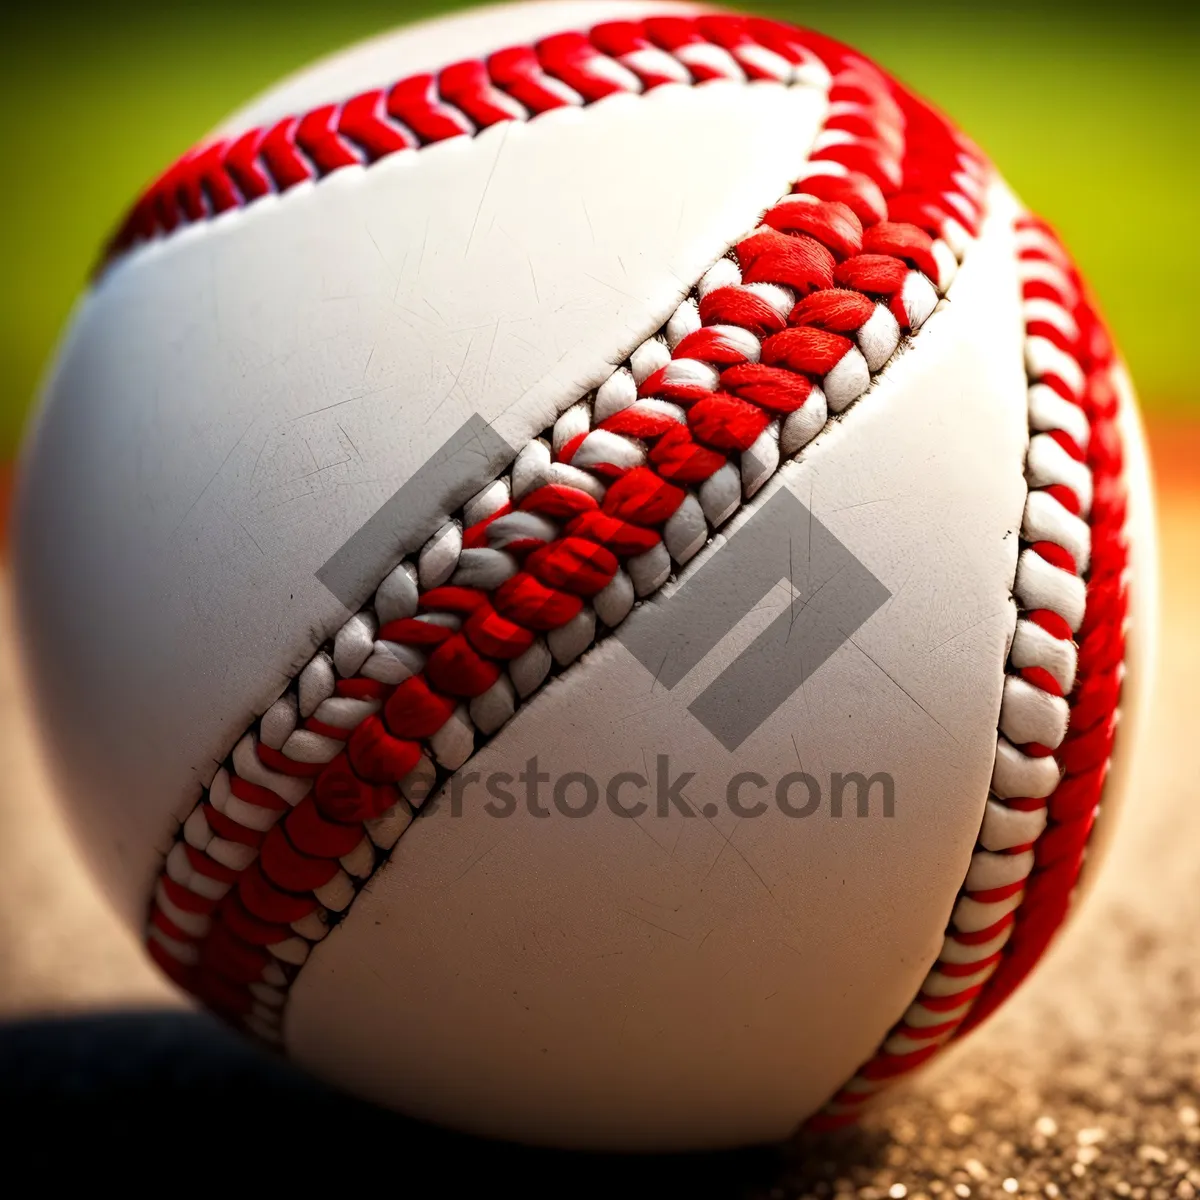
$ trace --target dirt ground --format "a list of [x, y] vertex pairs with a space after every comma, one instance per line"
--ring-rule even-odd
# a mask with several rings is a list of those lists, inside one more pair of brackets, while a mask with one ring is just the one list
[[[175, 1130], [185, 1148], [187, 1122], [217, 1111], [252, 1120], [256, 1143], [271, 1127], [266, 1112], [295, 1129], [318, 1129], [366, 1177], [385, 1143], [387, 1159], [438, 1165], [441, 1189], [518, 1186], [526, 1192], [686, 1195], [917, 1197], [1095, 1196], [1190, 1200], [1200, 1195], [1200, 793], [1189, 754], [1197, 731], [1195, 681], [1200, 675], [1200, 427], [1154, 428], [1164, 580], [1159, 675], [1149, 733], [1109, 860], [1085, 909], [1027, 987], [986, 1027], [869, 1119], [860, 1131], [770, 1151], [702, 1158], [588, 1159], [498, 1147], [432, 1131], [350, 1102], [259, 1060], [195, 1017], [145, 963], [134, 940], [118, 927], [78, 865], [50, 800], [17, 683], [11, 638], [0, 640], [0, 738], [5, 766], [0, 793], [0, 876], [6, 885], [0, 910], [0, 1106], [26, 1131], [68, 1112], [93, 1130], [125, 1129], [139, 1157], [153, 1131]], [[7, 624], [11, 601], [4, 589], [0, 619]], [[308, 1162], [304, 1144], [289, 1149]]]

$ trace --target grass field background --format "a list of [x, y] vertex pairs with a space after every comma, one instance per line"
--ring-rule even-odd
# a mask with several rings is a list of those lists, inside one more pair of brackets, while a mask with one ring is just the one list
[[[757, 9], [819, 29], [856, 45], [945, 109], [990, 153], [1023, 198], [1059, 227], [1097, 291], [1151, 413], [1200, 415], [1200, 394], [1188, 350], [1200, 322], [1200, 240], [1189, 232], [1200, 187], [1195, 121], [1200, 109], [1200, 16], [1192, 9], [1160, 3], [1045, 5], [1026, 0], [981, 6], [815, 1], [811, 3], [759, 3]], [[0, 462], [12, 455], [46, 359], [103, 239], [142, 184], [231, 110], [284, 73], [349, 41], [454, 4], [407, 0], [316, 3], [312, 0], [154, 4], [139, 0], [87, 5], [50, 0], [5, 18], [0, 41], [0, 135], [4, 179], [0, 195]]]

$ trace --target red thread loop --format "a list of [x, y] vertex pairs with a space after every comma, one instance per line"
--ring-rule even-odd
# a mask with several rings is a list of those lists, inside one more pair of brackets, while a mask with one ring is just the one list
[[418, 142], [383, 116], [384, 92], [378, 89], [353, 97], [343, 105], [338, 121], [338, 131], [361, 148], [368, 161], [372, 162], [402, 150], [416, 148]]
[[353, 771], [348, 754], [344, 752], [334, 759], [317, 779], [313, 791], [313, 803], [323, 819], [336, 823], [361, 822], [382, 814], [396, 801], [396, 795], [392, 788], [369, 782]]
[[725, 455], [697, 443], [687, 427], [677, 426], [663, 435], [650, 453], [650, 459], [659, 475], [673, 483], [682, 485], [700, 483], [707, 479], [723, 466], [727, 460]]
[[769, 365], [786, 366], [792, 370], [822, 376], [830, 372], [853, 345], [846, 337], [811, 326], [802, 326], [786, 330], [766, 340], [762, 348], [763, 362]]
[[416, 765], [420, 757], [420, 748], [417, 743], [391, 736], [380, 719], [372, 714], [359, 724], [348, 742], [348, 755], [355, 772], [368, 782], [380, 784], [394, 782], [404, 778]]
[[488, 72], [497, 87], [506, 92], [532, 113], [538, 113], [567, 105], [577, 105], [583, 103], [583, 97], [563, 83], [546, 74], [535, 52], [531, 47], [514, 47], [496, 52], [487, 59]]
[[698, 307], [701, 320], [706, 324], [728, 324], [742, 327], [760, 338], [784, 328], [786, 321], [766, 300], [740, 287], [724, 287], [715, 289], [700, 299]]
[[426, 738], [440, 730], [454, 712], [455, 704], [452, 699], [433, 690], [422, 676], [415, 676], [398, 684], [384, 708], [384, 719], [388, 730], [395, 738], [406, 739]]
[[768, 210], [763, 217], [763, 224], [785, 233], [805, 233], [819, 241], [839, 258], [845, 258], [861, 252], [863, 245], [863, 231], [861, 222], [849, 206], [839, 201], [822, 202], [810, 197], [797, 196]]
[[676, 510], [685, 497], [682, 489], [665, 481], [648, 468], [638, 467], [629, 471], [609, 487], [601, 507], [605, 514], [619, 519], [644, 525], [658, 525], [664, 523]]
[[558, 628], [574, 618], [582, 608], [583, 602], [578, 596], [547, 587], [531, 574], [522, 570], [506, 581], [495, 591], [494, 604], [496, 609], [515, 623], [537, 631], [548, 631]]
[[839, 265], [835, 273], [838, 285], [871, 295], [890, 296], [902, 287], [908, 274], [907, 265], [898, 259], [878, 254], [861, 254]]
[[731, 395], [718, 394], [709, 396], [695, 404], [689, 412], [689, 426], [693, 435], [698, 442], [718, 450], [730, 452], [748, 450], [770, 422], [770, 417], [756, 406]]
[[788, 323], [795, 326], [807, 325], [837, 333], [848, 334], [856, 332], [874, 314], [875, 304], [870, 298], [858, 292], [841, 288], [831, 288], [808, 295], [797, 303], [789, 316]]
[[735, 249], [745, 283], [765, 282], [787, 285], [801, 294], [833, 286], [835, 261], [831, 252], [814, 239], [805, 235], [787, 235], [772, 229], [763, 229], [740, 242]]
[[462, 633], [457, 633], [437, 647], [427, 660], [425, 671], [431, 685], [450, 696], [471, 698], [482, 694], [494, 684], [500, 675], [500, 668], [481, 656]]
[[595, 542], [576, 536], [568, 536], [531, 553], [526, 560], [526, 569], [546, 585], [587, 597], [592, 596], [606, 587], [618, 570], [618, 561], [611, 551]]
[[325, 105], [311, 111], [298, 124], [295, 135], [298, 146], [314, 164], [321, 174], [327, 174], [344, 166], [358, 165], [360, 159], [347, 144], [334, 126], [338, 111], [337, 105]]
[[813, 384], [806, 376], [784, 369], [763, 364], [745, 364], [728, 368], [721, 374], [721, 387], [729, 393], [770, 413], [785, 415], [801, 407], [811, 393]]
[[437, 142], [460, 136], [470, 136], [475, 130], [463, 114], [441, 100], [434, 76], [426, 74], [411, 77], [396, 83], [387, 95], [386, 104], [387, 113], [412, 131], [424, 142]]

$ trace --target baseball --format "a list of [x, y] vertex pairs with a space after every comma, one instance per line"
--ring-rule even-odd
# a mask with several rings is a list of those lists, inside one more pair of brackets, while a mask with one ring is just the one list
[[690, 4], [566, 0], [484, 8], [398, 30], [324, 59], [251, 102], [150, 184], [102, 253], [47, 375], [15, 498], [15, 565], [26, 672], [71, 827], [98, 880], [170, 979], [237, 1029], [324, 1079], [398, 1111], [473, 1133], [557, 1146], [631, 1149], [726, 1148], [844, 1124], [985, 1020], [1027, 977], [1081, 898], [1113, 828], [1139, 726], [1152, 631], [1154, 548], [1147, 466], [1132, 389], [1091, 295], [1050, 226], [1024, 208], [979, 146], [877, 64], [811, 30]]

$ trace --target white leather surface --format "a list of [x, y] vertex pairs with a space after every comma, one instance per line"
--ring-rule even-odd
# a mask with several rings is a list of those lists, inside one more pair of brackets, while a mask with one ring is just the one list
[[[692, 283], [798, 176], [825, 108], [823, 93], [723, 82], [695, 88], [667, 87], [492, 129], [271, 197], [132, 254], [79, 304], [48, 386], [17, 501], [16, 551], [29, 671], [52, 743], [50, 753], [84, 848], [125, 915], [140, 923], [154, 873], [174, 831], [237, 738], [348, 613], [313, 574], [473, 412], [484, 416], [511, 445], [522, 445], [662, 324]], [[397, 76], [424, 62], [425, 34], [389, 40], [388, 71]], [[599, 15], [602, 5], [539, 8], [551, 32], [571, 7]], [[377, 70], [380, 48], [358, 51]]]
[[604, 642], [530, 702], [468, 767], [516, 774], [533, 753], [550, 777], [582, 769], [602, 782], [623, 770], [652, 774], [657, 753], [696, 776], [684, 792], [696, 805], [721, 800], [731, 774], [752, 769], [773, 780], [800, 767], [824, 781], [835, 771], [890, 772], [895, 780], [895, 817], [842, 817], [787, 818], [773, 808], [756, 819], [616, 818], [602, 805], [586, 819], [487, 816], [479, 789], [467, 790], [460, 818], [446, 806], [414, 824], [340, 926], [316, 949], [292, 990], [285, 1025], [289, 1052], [326, 1077], [410, 1112], [487, 1133], [566, 1144], [705, 1145], [782, 1137], [854, 1071], [910, 1001], [936, 954], [980, 824], [993, 759], [1003, 666], [1016, 615], [1010, 597], [1024, 494], [1025, 385], [1009, 194], [996, 187], [991, 220], [952, 288], [951, 299], [853, 410], [778, 476], [889, 589], [893, 597], [732, 755], [687, 713], [687, 705], [788, 599], [782, 586], [673, 691], [665, 692], [616, 640]]

